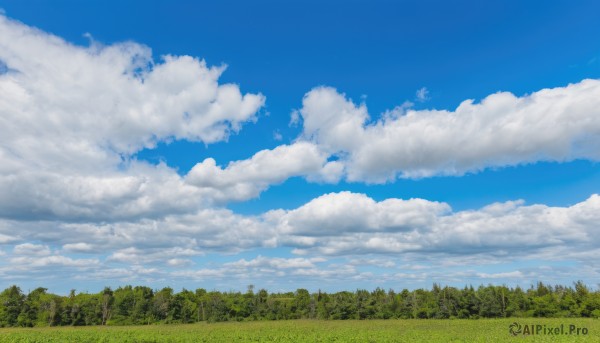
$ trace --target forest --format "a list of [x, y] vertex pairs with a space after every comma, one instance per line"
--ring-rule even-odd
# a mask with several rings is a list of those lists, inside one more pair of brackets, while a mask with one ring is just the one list
[[399, 292], [378, 288], [372, 291], [362, 290], [329, 293], [320, 291], [311, 293], [305, 289], [284, 293], [271, 293], [263, 289], [256, 291], [254, 286], [249, 285], [246, 292], [230, 292], [208, 291], [202, 288], [193, 291], [184, 289], [176, 294], [169, 286], [158, 290], [143, 286], [126, 286], [113, 289], [107, 287], [98, 293], [77, 293], [74, 289], [66, 296], [48, 293], [46, 288], [37, 288], [26, 294], [17, 286], [11, 286], [0, 293], [0, 327], [84, 326], [89, 325], [135, 325], [177, 323], [303, 319], [327, 319], [331, 320], [411, 318], [426, 319], [532, 317], [600, 317], [600, 290], [591, 291], [583, 282], [579, 281], [570, 286], [551, 286], [540, 282], [527, 289], [490, 285], [476, 287], [466, 285], [463, 289], [435, 284], [429, 289], [403, 290]]

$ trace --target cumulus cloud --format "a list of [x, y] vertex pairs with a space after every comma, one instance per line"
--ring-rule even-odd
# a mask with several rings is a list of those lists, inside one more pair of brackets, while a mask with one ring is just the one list
[[[259, 152], [250, 159], [234, 162], [225, 168], [218, 167], [212, 158], [198, 164], [188, 178], [192, 184], [222, 190], [221, 199], [245, 200], [256, 196], [270, 185], [295, 176], [305, 176], [308, 181], [336, 183], [344, 176], [347, 180], [374, 183], [393, 181], [398, 177], [417, 178], [439, 175], [460, 175], [492, 167], [499, 167], [546, 161], [567, 161], [578, 159], [598, 160], [600, 148], [600, 122], [598, 112], [600, 104], [600, 80], [584, 80], [578, 83], [551, 89], [545, 89], [520, 97], [507, 92], [491, 94], [478, 103], [466, 99], [454, 111], [438, 110], [413, 110], [410, 101], [383, 113], [379, 120], [372, 122], [365, 103], [356, 104], [333, 88], [318, 87], [305, 94], [302, 108], [292, 113], [292, 123], [302, 122], [303, 133], [295, 143]], [[428, 100], [428, 90], [422, 87], [417, 93], [417, 102]], [[300, 155], [299, 151], [308, 151], [310, 146], [311, 155]], [[272, 167], [281, 165], [278, 174]], [[214, 179], [222, 180], [219, 185]]]
[[[102, 262], [108, 266], [114, 264], [183, 267], [210, 253], [234, 253], [258, 249], [285, 248], [300, 256], [292, 258], [258, 256], [251, 260], [242, 259], [224, 264], [228, 268], [283, 270], [320, 269], [326, 261], [323, 256], [347, 260], [343, 265], [364, 266], [377, 266], [405, 269], [407, 263], [420, 265], [443, 258], [445, 267], [452, 267], [521, 259], [533, 259], [554, 261], [558, 258], [587, 263], [594, 260], [598, 252], [597, 223], [600, 219], [600, 196], [594, 195], [582, 202], [566, 207], [554, 207], [538, 204], [528, 205], [521, 201], [494, 203], [477, 210], [453, 211], [448, 204], [420, 199], [388, 199], [377, 201], [363, 194], [347, 192], [324, 194], [295, 209], [287, 210], [273, 210], [257, 216], [247, 216], [236, 214], [229, 210], [206, 209], [193, 214], [172, 215], [158, 219], [146, 219], [133, 222], [99, 223], [74, 223], [3, 221], [0, 234], [17, 231], [29, 241], [15, 246], [8, 258], [31, 258], [53, 256], [52, 247], [62, 247], [61, 252], [98, 256], [106, 254]], [[403, 262], [388, 262], [396, 258], [403, 258]]]
[[[312, 200], [298, 209], [286, 212], [284, 216], [280, 219], [281, 223], [280, 228], [282, 232], [294, 235], [309, 235], [313, 236], [328, 235], [340, 235], [353, 232], [395, 232], [408, 231], [430, 227], [439, 215], [449, 211], [450, 207], [446, 204], [417, 199], [404, 200], [400, 199], [389, 199], [377, 202], [363, 194], [347, 192], [327, 194]], [[273, 211], [270, 215], [276, 216], [281, 214]]]
[[[600, 219], [600, 196], [594, 195], [582, 202], [566, 207], [553, 207], [539, 204], [527, 205], [521, 201], [494, 203], [477, 210], [453, 211], [447, 204], [418, 199], [388, 199], [376, 201], [363, 194], [343, 192], [324, 195], [292, 210], [274, 210], [259, 216], [243, 216], [224, 210], [169, 216], [165, 218], [126, 223], [99, 224], [81, 223], [60, 224], [53, 222], [42, 223], [12, 222], [12, 229], [39, 243], [20, 243], [4, 253], [5, 268], [0, 261], [0, 278], [13, 278], [17, 275], [47, 275], [44, 266], [60, 268], [65, 274], [92, 279], [100, 277], [122, 280], [219, 280], [225, 285], [232, 282], [252, 283], [273, 282], [283, 277], [296, 285], [313, 282], [337, 282], [347, 280], [392, 283], [400, 279], [415, 283], [435, 280], [462, 283], [466, 280], [535, 280], [545, 274], [541, 267], [515, 268], [510, 264], [529, 260], [544, 261], [552, 268], [563, 268], [554, 280], [567, 280], [578, 275], [584, 266], [590, 279], [599, 280], [600, 270], [591, 267], [598, 254], [597, 223]], [[207, 257], [214, 253], [232, 253], [275, 248], [280, 252], [289, 249], [296, 257], [270, 257], [259, 255], [253, 258], [242, 258], [229, 262], [219, 262]], [[63, 255], [84, 253], [86, 257]], [[561, 267], [564, 261], [571, 261], [568, 267]], [[492, 273], [486, 266], [495, 266]]]
[[249, 159], [231, 162], [224, 168], [216, 165], [216, 161], [212, 158], [208, 158], [194, 166], [185, 178], [188, 183], [212, 194], [214, 198], [224, 201], [229, 200], [245, 200], [255, 197], [261, 192], [273, 184], [280, 183], [291, 177], [298, 176], [305, 176], [330, 181], [337, 181], [341, 175], [341, 171], [335, 161], [327, 163], [327, 156], [319, 150], [317, 146], [308, 142], [300, 141], [290, 145], [282, 145], [270, 150], [261, 150]]
[[184, 183], [177, 173], [164, 165], [154, 167], [131, 159], [134, 154], [144, 148], [152, 148], [160, 141], [181, 140], [209, 143], [226, 140], [229, 135], [239, 131], [243, 123], [254, 120], [265, 99], [261, 94], [242, 94], [237, 85], [217, 83], [225, 67], [210, 67], [202, 60], [188, 56], [164, 56], [158, 61], [154, 61], [150, 48], [133, 42], [104, 45], [94, 42], [88, 47], [75, 46], [59, 38], [0, 15], [0, 59], [5, 67], [0, 75], [0, 187], [0, 216], [17, 218], [40, 219], [62, 218], [66, 219], [129, 218], [156, 213], [160, 215], [175, 211], [198, 209], [200, 196], [209, 196]]
[[365, 104], [356, 104], [330, 87], [317, 87], [305, 95], [302, 108], [297, 112], [303, 119], [303, 135], [312, 141], [329, 154], [337, 155], [344, 164], [349, 181], [385, 182], [393, 180], [397, 177], [414, 178], [442, 175], [459, 175], [492, 167], [499, 167], [546, 161], [568, 161], [576, 159], [587, 159], [596, 161], [600, 159], [600, 80], [584, 80], [578, 83], [551, 89], [545, 89], [519, 97], [507, 92], [500, 92], [488, 96], [478, 103], [466, 99], [454, 111], [438, 110], [416, 110], [402, 108], [401, 115], [386, 115], [372, 123]]
[[363, 194], [343, 192], [324, 195], [294, 210], [276, 210], [264, 214], [267, 220], [277, 226], [281, 244], [295, 247], [301, 253], [315, 252], [326, 255], [384, 254], [447, 254], [472, 256], [482, 253], [498, 256], [530, 256], [544, 253], [547, 249], [554, 250], [569, 247], [572, 253], [595, 250], [596, 224], [600, 218], [600, 196], [594, 195], [584, 201], [569, 207], [551, 207], [544, 205], [526, 205], [521, 201], [492, 204], [481, 209], [453, 212], [448, 204], [428, 201], [421, 199], [388, 199], [377, 202]]
[[122, 221], [109, 223], [44, 221], [0, 221], [0, 234], [7, 232], [18, 232], [30, 242], [39, 242], [38, 244], [26, 243], [16, 245], [14, 253], [21, 253], [43, 247], [60, 247], [64, 253], [90, 254], [94, 255], [107, 254], [110, 261], [129, 263], [144, 263], [157, 262], [161, 263], [170, 258], [187, 258], [191, 256], [199, 256], [209, 253], [232, 253], [262, 247], [274, 247], [278, 244], [275, 228], [259, 217], [238, 215], [227, 209], [205, 209], [192, 214], [171, 215], [158, 219], [142, 219], [135, 221]]

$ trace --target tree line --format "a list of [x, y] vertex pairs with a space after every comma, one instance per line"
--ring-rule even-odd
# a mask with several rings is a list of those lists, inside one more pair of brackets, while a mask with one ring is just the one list
[[546, 285], [541, 282], [527, 289], [490, 285], [486, 286], [457, 288], [434, 284], [430, 290], [424, 289], [395, 291], [378, 288], [372, 291], [362, 290], [329, 293], [320, 291], [312, 293], [305, 289], [284, 293], [271, 293], [263, 289], [257, 291], [250, 285], [246, 292], [230, 292], [208, 291], [202, 288], [192, 291], [184, 289], [177, 293], [168, 287], [157, 290], [143, 286], [126, 286], [113, 289], [107, 287], [99, 293], [77, 293], [74, 289], [66, 296], [48, 293], [46, 288], [37, 288], [25, 295], [18, 286], [7, 287], [0, 295], [0, 327], [69, 326], [100, 325], [131, 325], [169, 323], [180, 323], [261, 320], [306, 319], [320, 319], [343, 320], [348, 319], [433, 318], [438, 319], [455, 318], [544, 317], [600, 317], [600, 290], [592, 291], [580, 280], [571, 287]]

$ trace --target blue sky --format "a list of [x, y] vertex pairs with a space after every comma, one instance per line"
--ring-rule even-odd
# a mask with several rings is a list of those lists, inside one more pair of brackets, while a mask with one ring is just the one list
[[243, 290], [248, 283], [271, 290], [428, 287], [434, 282], [458, 286], [487, 283], [527, 286], [538, 281], [567, 284], [580, 279], [593, 286], [600, 282], [597, 233], [600, 144], [600, 8], [596, 2], [356, 1], [250, 2], [126, 1], [0, 1], [0, 65], [0, 117], [2, 123], [0, 149], [0, 285], [44, 286], [61, 293], [71, 288], [94, 291], [105, 285], [139, 284]]

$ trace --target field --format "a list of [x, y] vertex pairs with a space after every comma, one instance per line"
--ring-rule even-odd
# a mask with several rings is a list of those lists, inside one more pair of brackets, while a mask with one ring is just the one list
[[[103, 327], [15, 328], [0, 329], [0, 341], [13, 343], [22, 342], [600, 342], [600, 320], [588, 319], [514, 319], [482, 320], [385, 320], [357, 321], [316, 321], [307, 320], [256, 322], [174, 325]], [[514, 322], [521, 324], [521, 330], [525, 330], [525, 325], [540, 325], [541, 331], [537, 334], [526, 336], [521, 334], [514, 336], [509, 333], [509, 326]], [[568, 335], [569, 325], [587, 329], [587, 334]], [[544, 325], [547, 330], [558, 328], [558, 335], [543, 334]], [[563, 333], [559, 332], [563, 323]]]

